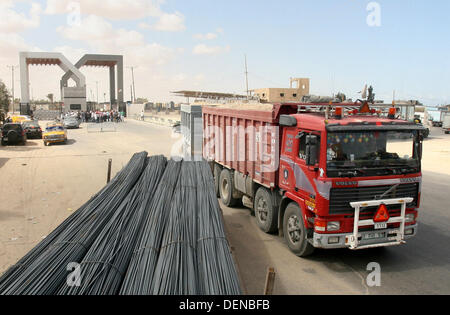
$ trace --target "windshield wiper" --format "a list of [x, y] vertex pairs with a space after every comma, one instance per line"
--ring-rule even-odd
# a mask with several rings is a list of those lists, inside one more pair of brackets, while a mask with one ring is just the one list
[[396, 184], [391, 187], [385, 192], [381, 195], [377, 196], [376, 195], [374, 200], [379, 200], [383, 198], [383, 197], [387, 195], [399, 186], [401, 184]]
[[366, 172], [359, 169], [352, 169], [345, 172], [341, 172], [341, 171], [338, 172], [338, 176], [341, 176], [339, 177], [346, 175], [349, 177], [356, 177], [358, 174], [359, 173], [365, 176]]

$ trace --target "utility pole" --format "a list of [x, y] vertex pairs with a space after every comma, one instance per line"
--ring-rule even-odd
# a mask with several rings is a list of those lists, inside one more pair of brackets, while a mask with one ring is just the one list
[[248, 77], [247, 59], [246, 54], [245, 57], [245, 68], [246, 84], [247, 100], [249, 99], [249, 92]]
[[11, 88], [12, 94], [12, 110], [14, 114], [15, 108], [15, 90], [14, 85], [15, 87], [14, 80], [14, 72], [15, 68], [18, 68], [18, 66], [10, 65], [12, 66], [6, 66], [12, 70], [12, 90]]
[[99, 104], [99, 98], [98, 85], [98, 81], [96, 81], [96, 85], [97, 95], [97, 108]]
[[131, 69], [132, 77], [132, 85], [133, 89], [132, 90], [132, 94], [135, 96], [131, 98], [133, 99], [132, 100], [135, 104], [136, 102], [136, 95], [135, 84], [134, 73], [134, 69], [138, 67], [135, 66], [130, 66], [126, 67]]
[[130, 85], [131, 97], [130, 101], [133, 103], [133, 89], [132, 85]]

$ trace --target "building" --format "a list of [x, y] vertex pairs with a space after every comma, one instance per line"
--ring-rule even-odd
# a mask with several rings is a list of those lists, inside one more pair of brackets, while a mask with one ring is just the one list
[[[260, 100], [260, 102], [267, 103], [295, 102], [301, 102], [304, 95], [309, 95], [310, 91], [310, 78], [292, 78], [290, 81], [290, 88], [265, 88], [252, 90], [252, 97]], [[294, 83], [296, 85], [294, 88]]]

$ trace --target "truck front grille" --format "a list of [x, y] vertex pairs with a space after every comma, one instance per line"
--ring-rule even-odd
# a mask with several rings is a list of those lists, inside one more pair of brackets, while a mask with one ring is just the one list
[[[384, 193], [392, 187], [392, 185], [388, 185], [384, 186], [367, 187], [345, 188], [332, 188], [330, 196], [329, 211], [330, 215], [343, 214], [350, 214], [354, 212], [354, 208], [350, 207], [350, 202], [367, 201], [373, 200]], [[407, 205], [408, 208], [417, 206], [419, 187], [419, 183], [409, 183], [400, 185], [388, 194], [383, 197], [383, 199], [403, 198], [410, 197], [414, 198], [413, 202]], [[377, 207], [367, 207], [361, 209], [361, 213], [366, 213], [375, 212]], [[388, 206], [388, 210], [399, 209], [400, 205], [393, 205]]]

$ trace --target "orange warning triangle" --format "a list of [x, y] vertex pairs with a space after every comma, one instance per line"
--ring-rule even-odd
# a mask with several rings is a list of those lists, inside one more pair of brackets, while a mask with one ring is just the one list
[[377, 211], [373, 220], [373, 221], [378, 223], [381, 222], [386, 222], [388, 221], [390, 217], [386, 206], [385, 204], [381, 204]]

